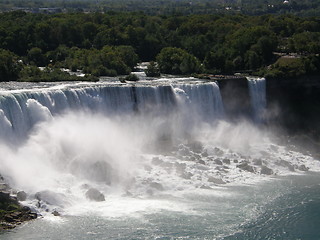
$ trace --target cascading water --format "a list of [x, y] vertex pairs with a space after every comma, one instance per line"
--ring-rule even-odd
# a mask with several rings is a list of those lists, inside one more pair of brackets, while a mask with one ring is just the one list
[[[290, 191], [288, 185], [273, 179], [274, 176], [283, 176], [301, 173], [307, 170], [319, 171], [320, 164], [310, 156], [287, 148], [274, 142], [272, 134], [261, 129], [248, 121], [242, 120], [237, 123], [227, 122], [218, 85], [213, 82], [204, 82], [194, 79], [163, 79], [159, 81], [132, 84], [100, 83], [42, 87], [37, 84], [37, 89], [3, 90], [0, 94], [0, 172], [14, 189], [27, 191], [28, 197], [24, 204], [31, 206], [46, 218], [31, 224], [38, 224], [44, 232], [30, 233], [27, 227], [17, 230], [15, 237], [28, 236], [32, 239], [170, 239], [178, 238], [220, 239], [240, 232], [242, 225], [257, 218], [269, 203]], [[262, 80], [248, 79], [255, 122], [262, 122], [265, 109], [265, 94]], [[106, 201], [96, 202], [87, 196], [91, 188], [104, 195]], [[63, 217], [54, 217], [50, 214], [54, 210], [60, 212]], [[66, 225], [72, 233], [72, 237], [62, 230]], [[10, 239], [11, 234], [3, 234], [1, 238]], [[270, 185], [261, 180], [276, 181]], [[59, 224], [53, 226], [47, 219]]]
[[249, 90], [252, 108], [253, 116], [254, 121], [257, 123], [263, 123], [265, 119], [266, 105], [266, 82], [265, 78], [256, 78], [248, 77], [247, 80], [248, 80]]

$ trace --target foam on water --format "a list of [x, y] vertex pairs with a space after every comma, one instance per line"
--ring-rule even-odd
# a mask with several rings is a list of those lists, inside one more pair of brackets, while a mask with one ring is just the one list
[[[245, 120], [233, 123], [224, 120], [223, 105], [218, 86], [214, 83], [204, 83], [186, 84], [177, 83], [173, 85], [115, 86], [92, 86], [75, 88], [12, 92], [2, 95], [0, 103], [1, 140], [11, 140], [1, 146], [0, 171], [14, 189], [28, 192], [28, 204], [37, 208], [41, 212], [57, 210], [66, 215], [85, 215], [89, 213], [112, 218], [132, 216], [140, 217], [145, 214], [164, 211], [191, 213], [198, 214], [193, 209], [195, 196], [235, 197], [226, 190], [231, 186], [269, 180], [278, 175], [300, 174], [307, 170], [320, 171], [320, 164], [310, 156], [290, 150], [274, 141], [275, 136]], [[105, 202], [91, 202], [84, 196], [90, 187], [97, 189], [107, 198]]]

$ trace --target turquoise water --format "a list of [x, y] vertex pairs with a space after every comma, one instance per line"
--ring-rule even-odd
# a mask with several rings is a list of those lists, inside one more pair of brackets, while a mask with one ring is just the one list
[[157, 209], [147, 209], [121, 216], [111, 216], [89, 212], [79, 215], [56, 217], [46, 217], [33, 221], [1, 234], [0, 239], [7, 239], [226, 239], [230, 240], [239, 239], [320, 239], [320, 195], [319, 174], [310, 174], [273, 179], [259, 184], [252, 185], [232, 186], [208, 190], [186, 195], [180, 198], [175, 198], [168, 196], [163, 196], [156, 199], [141, 199], [141, 201], [155, 201], [159, 205], [169, 203], [173, 206], [171, 210]]
[[224, 239], [235, 239], [239, 240], [246, 239], [296, 239], [313, 240], [320, 239], [320, 189], [319, 176], [315, 175], [309, 176], [290, 177], [290, 183], [292, 186], [289, 193], [283, 195], [265, 206], [265, 212], [259, 216], [256, 220], [250, 222], [241, 228], [241, 232]]

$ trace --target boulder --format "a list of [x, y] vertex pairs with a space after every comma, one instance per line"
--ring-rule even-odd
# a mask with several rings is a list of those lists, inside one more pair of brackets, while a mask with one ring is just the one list
[[199, 160], [198, 163], [204, 165], [206, 164], [204, 160]]
[[301, 171], [307, 171], [310, 169], [304, 165], [301, 165], [297, 168]]
[[228, 164], [230, 164], [230, 160], [225, 158], [224, 160], [223, 158], [223, 163]]
[[223, 165], [222, 161], [220, 159], [216, 159], [214, 160], [215, 164], [219, 165]]
[[105, 201], [105, 196], [98, 190], [94, 188], [90, 188], [85, 194], [85, 195], [89, 200], [94, 201], [100, 202], [101, 201]]
[[260, 174], [267, 175], [272, 175], [273, 174], [273, 170], [265, 166], [262, 166], [261, 169]]
[[204, 157], [208, 157], [208, 155], [207, 151], [205, 151], [201, 153], [201, 156]]
[[35, 196], [36, 199], [40, 201], [42, 201], [50, 205], [63, 206], [65, 202], [64, 203], [65, 196], [64, 194], [58, 193], [57, 193], [47, 190], [43, 191], [41, 191], [36, 193]]
[[281, 160], [276, 163], [276, 164], [280, 166], [286, 167], [291, 171], [295, 171], [295, 168], [292, 164], [285, 160]]
[[56, 210], [55, 210], [51, 213], [55, 216], [60, 216], [61, 214]]
[[248, 162], [244, 162], [236, 166], [239, 168], [246, 171], [254, 173], [252, 172], [254, 172], [254, 168], [247, 163]]
[[208, 179], [208, 183], [209, 182], [217, 184], [226, 184], [226, 182], [225, 182], [221, 179], [213, 177], [209, 177]]
[[27, 197], [27, 195], [24, 191], [21, 191], [17, 192], [17, 200], [20, 201], [25, 201]]

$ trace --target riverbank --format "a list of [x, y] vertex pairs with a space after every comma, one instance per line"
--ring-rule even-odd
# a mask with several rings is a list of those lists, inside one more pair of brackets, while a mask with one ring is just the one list
[[[4, 184], [4, 180], [0, 174], [0, 231], [14, 228], [24, 222], [27, 221], [38, 218], [37, 217], [37, 213], [32, 212], [30, 208], [21, 204], [20, 203], [17, 198], [10, 195], [10, 188], [5, 182]], [[23, 197], [23, 192], [20, 192], [20, 197]]]

